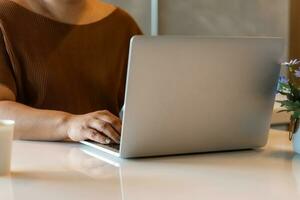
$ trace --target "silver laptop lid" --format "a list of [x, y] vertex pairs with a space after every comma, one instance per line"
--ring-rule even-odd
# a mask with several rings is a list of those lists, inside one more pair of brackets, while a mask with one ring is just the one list
[[280, 70], [279, 63], [283, 50], [283, 40], [278, 38], [205, 38], [197, 37], [167, 36], [154, 37], [138, 36], [132, 39], [130, 53], [123, 123], [121, 151], [121, 157], [132, 157], [166, 155], [250, 148], [263, 146], [267, 140], [267, 135], [273, 106], [277, 80]]

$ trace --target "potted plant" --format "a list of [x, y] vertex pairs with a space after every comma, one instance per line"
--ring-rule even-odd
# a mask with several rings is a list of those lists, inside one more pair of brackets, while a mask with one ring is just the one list
[[278, 92], [286, 97], [286, 100], [278, 101], [276, 102], [280, 103], [282, 108], [285, 108], [282, 110], [278, 112], [290, 112], [291, 116], [289, 128], [289, 139], [294, 142], [293, 143], [294, 151], [300, 154], [300, 130], [299, 126], [300, 120], [300, 86], [296, 84], [299, 83], [300, 79], [300, 60], [292, 60], [289, 62], [282, 63], [282, 66], [286, 67], [289, 73], [289, 79], [285, 76], [280, 76], [279, 81]]

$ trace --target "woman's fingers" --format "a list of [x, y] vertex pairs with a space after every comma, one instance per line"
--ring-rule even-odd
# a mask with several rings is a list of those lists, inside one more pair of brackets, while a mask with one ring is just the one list
[[97, 117], [99, 119], [109, 123], [119, 134], [119, 135], [121, 134], [122, 124], [121, 120], [117, 117], [108, 111], [101, 111]]
[[118, 132], [113, 128], [111, 124], [105, 121], [95, 119], [91, 121], [90, 122], [89, 127], [95, 130], [104, 135], [105, 135], [114, 141], [114, 142], [119, 143], [120, 143], [120, 136]]
[[92, 129], [87, 129], [83, 132], [86, 132], [84, 133], [87, 139], [97, 142], [101, 144], [107, 144], [111, 143], [111, 140], [107, 137], [103, 135], [97, 131]]
[[112, 114], [108, 111], [97, 111], [99, 112], [90, 113], [83, 115], [74, 115], [68, 120], [68, 124], [67, 133], [70, 138], [75, 141], [79, 141], [89, 139], [102, 144], [108, 144], [113, 142], [120, 143], [121, 121], [120, 119]]

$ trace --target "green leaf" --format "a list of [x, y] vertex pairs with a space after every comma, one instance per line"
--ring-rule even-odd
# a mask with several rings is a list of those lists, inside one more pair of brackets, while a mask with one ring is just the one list
[[296, 99], [292, 94], [287, 94], [286, 96], [288, 100], [293, 101], [293, 102], [297, 100]]
[[289, 93], [282, 91], [278, 90], [277, 92], [281, 94], [282, 95], [286, 95], [284, 96], [291, 95]]
[[279, 83], [279, 90], [281, 91], [290, 93], [291, 92], [291, 88], [289, 84], [283, 83]]
[[292, 116], [294, 119], [299, 119], [300, 117], [300, 111], [297, 111], [293, 113]]
[[292, 84], [290, 82], [289, 86], [290, 85], [291, 92], [294, 97], [296, 100], [300, 100], [300, 90]]
[[277, 112], [276, 113], [288, 112], [292, 112], [289, 110], [280, 110]]
[[281, 104], [281, 107], [285, 107], [286, 109], [286, 110], [290, 111], [297, 112], [299, 111], [300, 113], [300, 102], [298, 101], [294, 101], [296, 102], [288, 100], [285, 100], [281, 101], [275, 101]]

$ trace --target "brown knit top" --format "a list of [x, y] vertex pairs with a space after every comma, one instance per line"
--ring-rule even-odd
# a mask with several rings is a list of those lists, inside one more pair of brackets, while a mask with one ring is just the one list
[[127, 13], [118, 8], [111, 14], [100, 21], [85, 25], [72, 25], [56, 21], [33, 12], [13, 2], [6, 0], [0, 0], [0, 25], [1, 29], [0, 40], [0, 84], [3, 84], [12, 90], [15, 94], [18, 102], [40, 109], [47, 109], [64, 111], [76, 114], [81, 114], [106, 109], [115, 114], [119, 112], [124, 100], [124, 95], [127, 67], [129, 43], [131, 37], [142, 33], [134, 21]]

